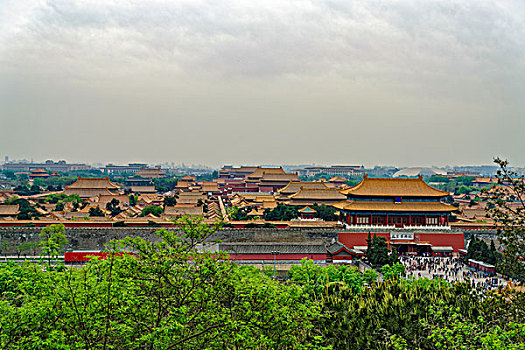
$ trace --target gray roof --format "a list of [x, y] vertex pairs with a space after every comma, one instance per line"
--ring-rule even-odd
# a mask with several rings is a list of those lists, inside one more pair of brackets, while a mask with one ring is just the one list
[[273, 254], [272, 252], [278, 251], [281, 254], [326, 254], [327, 250], [323, 243], [268, 243], [219, 243], [219, 250], [234, 254]]
[[341, 248], [345, 248], [345, 249], [349, 250], [345, 245], [337, 241], [331, 245], [327, 247], [328, 252], [331, 254], [333, 254], [340, 250]]

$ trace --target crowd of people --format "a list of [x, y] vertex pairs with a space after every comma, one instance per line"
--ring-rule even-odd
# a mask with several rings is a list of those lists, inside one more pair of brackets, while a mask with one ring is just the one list
[[405, 268], [405, 278], [426, 278], [435, 279], [439, 278], [450, 282], [461, 281], [469, 281], [474, 288], [493, 289], [506, 284], [506, 281], [500, 277], [490, 275], [481, 271], [476, 271], [464, 263], [462, 259], [454, 257], [438, 257], [408, 256], [403, 256], [399, 258]]

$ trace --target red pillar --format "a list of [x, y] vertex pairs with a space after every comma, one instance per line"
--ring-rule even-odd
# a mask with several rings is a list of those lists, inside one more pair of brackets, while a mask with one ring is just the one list
[[370, 219], [369, 224], [372, 225], [372, 215], [370, 215], [370, 218], [369, 221]]
[[408, 218], [408, 225], [411, 226], [411, 215], [409, 215]]
[[357, 225], [357, 214], [354, 214], [354, 220], [353, 224], [356, 225]]
[[388, 225], [389, 223], [389, 216], [387, 213], [386, 217], [386, 221], [385, 225]]

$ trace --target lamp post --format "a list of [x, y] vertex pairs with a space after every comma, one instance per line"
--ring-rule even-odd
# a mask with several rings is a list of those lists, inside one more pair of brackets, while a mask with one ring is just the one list
[[276, 250], [271, 252], [274, 256], [274, 274], [273, 278], [276, 279], [276, 257], [279, 253], [280, 255], [280, 251], [276, 251]]

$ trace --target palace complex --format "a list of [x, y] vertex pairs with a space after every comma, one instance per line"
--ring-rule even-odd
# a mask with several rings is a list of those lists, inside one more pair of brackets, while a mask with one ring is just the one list
[[88, 198], [95, 197], [99, 195], [111, 195], [120, 194], [120, 186], [117, 185], [111, 182], [108, 177], [104, 178], [83, 178], [79, 176], [76, 182], [75, 182], [70, 185], [65, 187], [64, 194], [69, 195], [76, 194], [80, 196], [80, 198]]
[[366, 174], [357, 186], [341, 191], [348, 199], [334, 205], [340, 212], [340, 220], [349, 226], [361, 226], [365, 225], [401, 227], [412, 226], [444, 226], [448, 225], [450, 213], [458, 209], [453, 206], [442, 202], [443, 198], [450, 194], [433, 188], [424, 182], [421, 176], [414, 179], [402, 178], [369, 178]]

